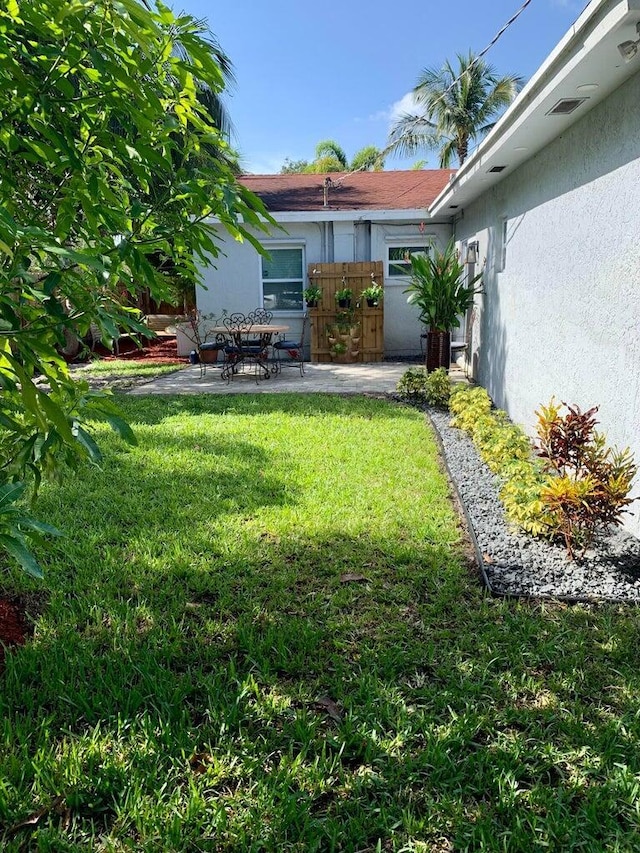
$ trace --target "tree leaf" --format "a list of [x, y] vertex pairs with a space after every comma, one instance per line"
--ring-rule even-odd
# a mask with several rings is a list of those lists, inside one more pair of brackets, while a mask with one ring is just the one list
[[113, 414], [106, 414], [106, 420], [118, 435], [130, 445], [138, 445], [138, 439], [128, 423], [122, 418]]
[[100, 450], [94, 439], [92, 437], [84, 428], [76, 424], [74, 427], [74, 432], [78, 441], [87, 451], [91, 460], [96, 463], [102, 462], [102, 455]]
[[29, 575], [38, 579], [42, 579], [44, 575], [41, 568], [35, 559], [33, 555], [26, 546], [23, 541], [15, 536], [0, 533], [0, 547], [4, 548], [21, 566]]

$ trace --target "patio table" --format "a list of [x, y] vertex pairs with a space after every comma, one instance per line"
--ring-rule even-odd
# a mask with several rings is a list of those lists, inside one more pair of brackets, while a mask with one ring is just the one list
[[[224, 326], [215, 326], [210, 330], [215, 334], [221, 333], [229, 337], [236, 351], [221, 370], [221, 378], [228, 380], [237, 370], [237, 366], [249, 359], [254, 359], [263, 372], [263, 378], [269, 378], [270, 372], [268, 367], [261, 357], [271, 343], [273, 336], [288, 331], [290, 326], [281, 324], [252, 324], [248, 323], [239, 325], [231, 329]], [[257, 338], [257, 345], [247, 346], [247, 339], [253, 340]]]

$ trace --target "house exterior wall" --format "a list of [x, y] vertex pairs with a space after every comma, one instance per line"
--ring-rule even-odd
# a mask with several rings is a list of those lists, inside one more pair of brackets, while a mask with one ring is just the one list
[[385, 272], [384, 287], [384, 335], [385, 355], [390, 358], [420, 354], [420, 336], [423, 329], [418, 317], [418, 308], [407, 303], [407, 296], [404, 292], [410, 282], [410, 278], [388, 276], [387, 271], [388, 249], [390, 245], [397, 245], [405, 241], [410, 244], [433, 240], [440, 249], [444, 249], [452, 234], [452, 227], [448, 224], [440, 224], [424, 223], [424, 232], [420, 232], [420, 222], [410, 221], [403, 223], [373, 223], [371, 230], [371, 251], [373, 260], [383, 260]]
[[[225, 313], [240, 312], [245, 313], [262, 305], [261, 257], [249, 242], [237, 242], [222, 229], [216, 228], [221, 252], [212, 265], [202, 269], [205, 288], [199, 288], [196, 295], [198, 309], [204, 314], [212, 314], [218, 317]], [[304, 245], [303, 270], [308, 263], [318, 262], [322, 255], [322, 229], [317, 223], [296, 223], [295, 228], [289, 227], [287, 231], [273, 230], [269, 236], [260, 231], [254, 231], [255, 237], [267, 248], [271, 246]], [[294, 338], [301, 332], [303, 311], [278, 311], [277, 318], [290, 327], [289, 335]]]
[[[617, 446], [629, 446], [640, 464], [640, 112], [637, 100], [640, 74], [635, 75], [572, 127], [494, 188], [465, 209], [455, 231], [459, 240], [479, 239], [481, 259], [487, 257], [484, 290], [475, 312], [472, 361], [474, 374], [496, 403], [533, 435], [536, 409], [552, 397], [585, 408], [598, 404], [600, 428]], [[640, 515], [637, 508], [625, 525], [640, 535]], [[506, 264], [500, 271], [504, 219], [506, 223]], [[640, 481], [636, 479], [635, 495], [640, 495]]]
[[[269, 236], [262, 232], [254, 232], [257, 239], [266, 247], [304, 244], [304, 265], [326, 262], [343, 262], [381, 260], [386, 263], [389, 242], [424, 240], [432, 235], [442, 249], [451, 237], [451, 225], [426, 225], [422, 235], [419, 230], [420, 222], [411, 221], [396, 223], [365, 223], [355, 219], [335, 221], [325, 229], [324, 223], [283, 223], [285, 231], [273, 230]], [[212, 265], [203, 270], [205, 288], [197, 291], [197, 305], [202, 313], [218, 316], [235, 311], [246, 312], [261, 305], [261, 258], [249, 242], [238, 243], [218, 227], [221, 253]], [[416, 308], [407, 304], [403, 291], [410, 280], [402, 278], [390, 278], [385, 275], [384, 283], [385, 341], [385, 355], [390, 358], [418, 354], [420, 350], [420, 334], [422, 330]], [[302, 311], [287, 311], [277, 313], [278, 319], [290, 326], [290, 335], [296, 337], [302, 327]]]

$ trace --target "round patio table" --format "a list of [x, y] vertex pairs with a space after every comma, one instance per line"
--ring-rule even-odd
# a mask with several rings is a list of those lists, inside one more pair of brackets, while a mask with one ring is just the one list
[[[282, 324], [258, 324], [242, 323], [229, 328], [222, 326], [212, 327], [210, 331], [216, 334], [223, 334], [229, 336], [236, 351], [222, 369], [221, 378], [228, 381], [237, 370], [238, 365], [249, 359], [253, 358], [263, 371], [263, 378], [269, 378], [270, 374], [269, 368], [260, 357], [261, 353], [265, 352], [271, 341], [274, 334], [278, 334], [288, 331], [290, 326]], [[259, 342], [256, 346], [248, 347], [244, 339], [248, 337], [252, 339], [257, 337]]]

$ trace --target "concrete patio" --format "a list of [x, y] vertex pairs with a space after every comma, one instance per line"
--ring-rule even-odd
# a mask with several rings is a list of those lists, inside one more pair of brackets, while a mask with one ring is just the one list
[[[286, 368], [278, 375], [257, 382], [253, 373], [236, 375], [229, 383], [222, 380], [219, 369], [209, 367], [204, 378], [200, 374], [200, 367], [190, 365], [176, 372], [137, 386], [128, 393], [135, 395], [160, 394], [192, 394], [213, 393], [218, 394], [305, 393], [382, 394], [393, 393], [401, 376], [407, 369], [417, 365], [405, 362], [380, 362], [363, 364], [305, 363], [304, 377], [294, 368]], [[453, 381], [465, 381], [464, 373], [458, 368], [451, 367], [450, 375]]]

